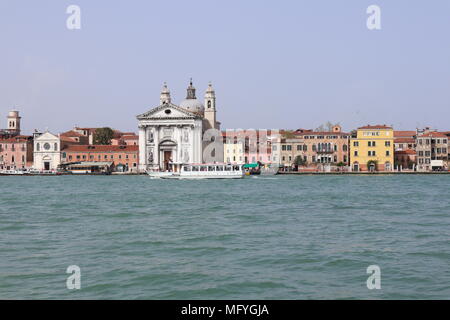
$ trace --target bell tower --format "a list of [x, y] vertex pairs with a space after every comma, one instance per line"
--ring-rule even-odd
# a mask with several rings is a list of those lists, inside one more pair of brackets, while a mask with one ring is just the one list
[[216, 99], [215, 92], [213, 88], [211, 83], [209, 83], [209, 84], [204, 97], [205, 101], [204, 103], [205, 107], [204, 116], [207, 121], [208, 128], [206, 129], [214, 128], [219, 129], [217, 128], [216, 115]]
[[17, 135], [21, 134], [20, 133], [20, 122], [21, 118], [19, 115], [19, 111], [13, 110], [9, 112], [7, 118], [7, 130], [8, 130], [10, 134]]
[[170, 91], [167, 86], [166, 82], [165, 81], [161, 92], [160, 99], [160, 105], [168, 104], [172, 102], [171, 101]]

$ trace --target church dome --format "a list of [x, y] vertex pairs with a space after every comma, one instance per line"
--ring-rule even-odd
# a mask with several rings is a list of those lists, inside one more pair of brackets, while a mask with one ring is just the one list
[[189, 111], [194, 112], [204, 112], [204, 106], [196, 97], [195, 92], [195, 88], [193, 85], [192, 80], [191, 78], [190, 84], [187, 89], [187, 95], [186, 99], [181, 102], [179, 106]]
[[204, 105], [197, 99], [186, 99], [182, 101], [179, 106], [182, 108], [192, 112], [203, 112], [204, 110]]

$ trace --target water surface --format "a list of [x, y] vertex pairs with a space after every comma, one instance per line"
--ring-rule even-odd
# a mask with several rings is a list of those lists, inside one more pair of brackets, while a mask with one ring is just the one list
[[[0, 177], [0, 299], [408, 299], [450, 299], [450, 202], [449, 197], [450, 175], [397, 175], [353, 176], [277, 176], [225, 181], [214, 180], [192, 181], [151, 180], [144, 176], [104, 176]], [[70, 265], [78, 265], [81, 269], [81, 290], [67, 290], [65, 269]], [[368, 290], [366, 268], [374, 264], [381, 267], [381, 290]]]

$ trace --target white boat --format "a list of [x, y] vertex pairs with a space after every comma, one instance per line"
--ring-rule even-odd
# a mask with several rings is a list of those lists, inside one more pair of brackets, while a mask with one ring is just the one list
[[171, 179], [239, 179], [245, 177], [245, 172], [242, 167], [242, 165], [220, 164], [183, 164], [178, 172], [165, 172], [151, 171], [147, 172], [150, 178]]
[[10, 170], [2, 170], [0, 171], [0, 175], [22, 175], [26, 174], [26, 171], [24, 170], [20, 170], [12, 169]]

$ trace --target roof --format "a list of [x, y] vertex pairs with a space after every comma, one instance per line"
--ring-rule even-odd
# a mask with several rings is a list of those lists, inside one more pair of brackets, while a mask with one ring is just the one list
[[125, 140], [130, 140], [139, 139], [139, 136], [135, 135], [123, 135], [121, 138]]
[[394, 141], [394, 143], [415, 143], [415, 139], [413, 138], [395, 138]]
[[390, 126], [384, 125], [368, 125], [366, 126], [360, 127], [357, 129], [394, 129]]
[[135, 145], [71, 145], [64, 148], [63, 151], [68, 152], [138, 152], [139, 148], [139, 146]]
[[400, 137], [398, 138], [403, 137], [413, 137], [417, 135], [416, 131], [394, 131], [394, 136], [395, 138]]
[[12, 143], [21, 142], [25, 142], [32, 139], [32, 136], [29, 136], [19, 135], [17, 136], [12, 137], [5, 139], [0, 139], [0, 143]]
[[71, 130], [60, 134], [60, 136], [69, 137], [82, 137], [83, 135], [75, 131]]
[[60, 140], [62, 141], [69, 142], [78, 142], [74, 137], [64, 136], [60, 136]]
[[322, 132], [312, 131], [311, 132], [307, 131], [309, 132], [298, 133], [300, 134], [294, 133], [294, 134], [299, 136], [314, 135], [350, 135], [349, 133], [341, 132], [335, 132], [327, 131]]
[[441, 132], [429, 132], [418, 136], [418, 138], [421, 137], [428, 137], [435, 138], [433, 137], [440, 138], [447, 138], [449, 137], [445, 134]]

